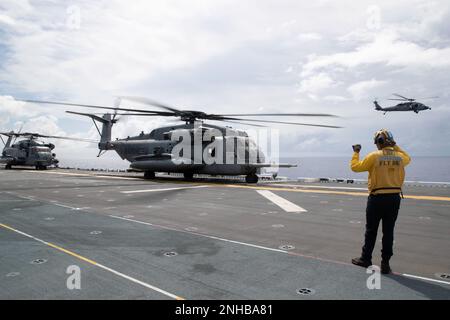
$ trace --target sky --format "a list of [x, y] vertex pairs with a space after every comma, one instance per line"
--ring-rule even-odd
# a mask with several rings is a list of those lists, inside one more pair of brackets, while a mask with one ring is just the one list
[[[44, 134], [89, 138], [99, 138], [89, 119], [67, 114], [65, 110], [78, 111], [82, 109], [28, 104], [13, 99], [43, 99], [112, 106], [117, 96], [139, 96], [151, 98], [182, 109], [196, 109], [210, 113], [288, 112], [333, 113], [340, 118], [305, 118], [281, 120], [339, 125], [343, 129], [332, 129], [282, 125], [274, 125], [280, 136], [280, 152], [282, 156], [351, 156], [351, 144], [363, 144], [363, 154], [373, 150], [373, 133], [382, 128], [391, 129], [398, 144], [415, 156], [450, 156], [450, 2], [427, 0], [365, 1], [305, 1], [291, 0], [269, 1], [197, 0], [105, 1], [1, 0], [0, 5], [0, 131], [15, 130], [37, 131]], [[438, 95], [438, 99], [424, 100], [432, 109], [419, 114], [411, 112], [383, 114], [374, 110], [373, 100], [377, 99], [382, 106], [392, 105], [392, 92], [416, 99]], [[176, 124], [176, 119], [149, 118], [122, 118], [113, 130], [113, 138], [120, 138], [149, 131], [168, 122]], [[99, 163], [95, 144], [58, 141], [56, 150], [61, 159], [90, 159]], [[122, 107], [144, 107], [124, 101]], [[112, 151], [105, 159], [120, 159]]]

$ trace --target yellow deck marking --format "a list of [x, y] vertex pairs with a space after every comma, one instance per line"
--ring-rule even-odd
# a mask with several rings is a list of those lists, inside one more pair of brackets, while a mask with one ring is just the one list
[[[237, 184], [236, 185], [219, 183], [215, 182], [197, 182], [199, 183], [184, 181], [179, 181], [175, 180], [170, 182], [176, 184], [178, 183], [183, 184], [189, 183], [195, 185], [200, 185], [205, 184], [217, 186], [221, 187], [238, 188], [244, 188], [262, 190], [279, 191], [294, 192], [307, 193], [330, 194], [342, 195], [359, 196], [368, 196], [368, 192], [358, 192], [326, 190], [322, 190], [298, 189], [278, 187], [258, 186], [241, 185]], [[113, 179], [134, 180], [144, 180], [139, 177], [123, 177], [102, 175], [88, 174], [73, 173], [63, 172], [42, 172], [42, 171], [38, 173], [58, 174], [63, 175], [83, 176], [97, 178], [109, 178]], [[404, 198], [409, 199], [420, 200], [439, 201], [443, 201], [450, 202], [450, 197], [440, 196], [411, 195], [405, 195]], [[36, 172], [34, 171], [28, 170], [25, 172]], [[161, 181], [155, 180], [154, 182], [159, 182]]]
[[[293, 192], [308, 193], [331, 194], [343, 195], [358, 196], [363, 196], [367, 197], [369, 192], [354, 192], [340, 191], [320, 190], [314, 189], [316, 190], [298, 189], [287, 188], [269, 187], [259, 186], [237, 185], [233, 185], [227, 184], [222, 186], [230, 188], [244, 188], [260, 190], [282, 191]], [[450, 197], [438, 196], [432, 196], [410, 195], [405, 195], [404, 198], [409, 199], [421, 200], [440, 201], [446, 201], [450, 202]]]
[[78, 254], [66, 249], [46, 241], [40, 239], [30, 235], [26, 233], [13, 228], [7, 225], [0, 223], [0, 227], [2, 227], [9, 230], [27, 237], [60, 251], [81, 260], [98, 267], [116, 275], [138, 284], [147, 288], [165, 295], [171, 298], [178, 300], [186, 300], [179, 296], [175, 295], [157, 287], [151, 285], [142, 281], [136, 279], [117, 271]]

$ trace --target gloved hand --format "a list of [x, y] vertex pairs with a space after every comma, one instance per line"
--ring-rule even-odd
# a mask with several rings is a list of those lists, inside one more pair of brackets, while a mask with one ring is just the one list
[[361, 151], [362, 147], [360, 144], [357, 144], [352, 146], [354, 152], [360, 153], [359, 152]]

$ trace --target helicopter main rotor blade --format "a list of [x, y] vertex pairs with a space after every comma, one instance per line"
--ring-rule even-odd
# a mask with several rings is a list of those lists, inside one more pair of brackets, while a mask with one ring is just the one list
[[98, 141], [90, 139], [77, 138], [67, 137], [58, 136], [44, 135], [37, 133], [28, 132], [20, 133], [9, 132], [9, 133], [4, 132], [0, 132], [0, 135], [10, 136], [21, 137], [41, 138], [48, 138], [61, 139], [77, 141], [92, 142], [98, 143]]
[[40, 135], [38, 136], [42, 138], [53, 139], [57, 139], [75, 141], [86, 142], [95, 143], [99, 143], [99, 141], [97, 140], [80, 138], [66, 137], [56, 136], [44, 135]]
[[[22, 131], [24, 124], [25, 123], [22, 123], [20, 128], [18, 132], [20, 134]], [[17, 135], [12, 142], [13, 145], [17, 140]]]
[[153, 114], [157, 114], [163, 116], [172, 116], [175, 114], [171, 113], [158, 111], [147, 110], [137, 109], [119, 108], [115, 107], [109, 107], [94, 105], [81, 104], [62, 102], [47, 101], [41, 100], [26, 100], [16, 99], [16, 101], [20, 101], [32, 103], [43, 104], [61, 105], [66, 106], [71, 106], [89, 108], [93, 108], [109, 110], [127, 111], [132, 112], [137, 112]]
[[338, 117], [338, 116], [330, 114], [323, 114], [303, 113], [253, 113], [251, 114], [214, 114], [213, 116], [262, 116], [305, 116], [324, 117]]
[[[142, 113], [118, 113], [115, 115], [126, 116], [162, 116], [159, 114]], [[174, 116], [176, 115], [172, 115], [170, 116]]]
[[[336, 117], [336, 116], [329, 114], [316, 114], [294, 113], [282, 114], [284, 113], [272, 113], [250, 114], [235, 114], [235, 118], [233, 114], [224, 115], [218, 114], [209, 114], [198, 111], [180, 110], [157, 102], [146, 98], [123, 96], [122, 99], [126, 99], [154, 106], [168, 110], [171, 112], [165, 112], [150, 110], [112, 107], [107, 107], [95, 105], [80, 104], [60, 102], [36, 100], [15, 100], [33, 103], [41, 103], [57, 105], [73, 106], [89, 108], [96, 108], [101, 109], [114, 110], [116, 116], [118, 111], [132, 112], [123, 114], [123, 115], [134, 116], [165, 116], [180, 117], [184, 121], [192, 121], [196, 119], [226, 121], [237, 121], [271, 123], [308, 126], [331, 128], [342, 128], [337, 126], [303, 123], [278, 121], [262, 120], [239, 118], [237, 117], [258, 116], [313, 116]], [[247, 123], [241, 123], [244, 124], [251, 125]]]
[[182, 111], [173, 107], [169, 106], [153, 100], [146, 98], [142, 97], [126, 96], [122, 96], [121, 98], [132, 101], [144, 104], [161, 108], [171, 111], [177, 114], [180, 114]]
[[241, 122], [236, 121], [220, 120], [210, 120], [213, 121], [219, 121], [229, 123], [241, 124], [250, 126], [259, 127], [267, 127], [267, 126], [256, 124], [252, 124]]
[[18, 133], [12, 131], [10, 132], [0, 132], [0, 135], [11, 136], [17, 137], [19, 136], [30, 135], [27, 133]]
[[241, 120], [249, 122], [258, 122], [267, 123], [286, 124], [292, 125], [311, 126], [316, 127], [335, 128], [341, 128], [343, 127], [327, 125], [313, 124], [307, 123], [289, 122], [277, 121], [267, 120], [247, 119], [233, 118], [229, 117], [225, 117], [221, 120]]

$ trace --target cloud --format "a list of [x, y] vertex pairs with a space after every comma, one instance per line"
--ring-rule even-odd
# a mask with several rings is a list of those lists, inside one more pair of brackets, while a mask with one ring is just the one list
[[302, 33], [297, 36], [298, 39], [304, 41], [308, 41], [321, 40], [322, 38], [322, 36], [320, 34], [311, 32], [312, 33]]
[[319, 73], [302, 80], [299, 87], [299, 92], [308, 94], [315, 95], [326, 89], [327, 89], [335, 85], [335, 81], [327, 74], [325, 73]]
[[41, 116], [29, 119], [28, 121], [24, 123], [23, 131], [28, 131], [37, 132], [41, 134], [48, 135], [65, 135], [65, 132], [59, 128], [58, 124], [58, 120], [56, 117], [49, 115], [44, 115], [46, 116]]
[[347, 90], [353, 97], [354, 100], [358, 101], [364, 98], [365, 98], [373, 92], [373, 89], [380, 87], [387, 83], [386, 81], [382, 81], [374, 79], [370, 79], [372, 80], [361, 81], [353, 84], [348, 87]]
[[450, 67], [450, 47], [442, 48], [426, 48], [414, 43], [400, 39], [396, 33], [391, 31], [377, 33], [372, 41], [358, 47], [351, 51], [313, 57], [304, 65], [302, 74], [305, 76], [324, 69], [328, 67], [341, 66], [339, 67], [352, 68], [369, 64], [381, 64], [394, 67], [406, 67], [410, 68], [425, 67], [429, 68]]
[[0, 14], [0, 25], [2, 24], [4, 25], [11, 26], [16, 24], [16, 21], [12, 18], [6, 15], [2, 14]]
[[[450, 103], [448, 74], [450, 70], [449, 3], [444, 1], [413, 0], [377, 1], [381, 20], [376, 28], [368, 28], [368, 14], [373, 13], [372, 1], [345, 1], [338, 4], [333, 1], [303, 2], [295, 0], [277, 1], [170, 1], [158, 1], [74, 0], [69, 3], [51, 1], [1, 0], [0, 7], [0, 118], [4, 128], [13, 128], [15, 123], [34, 119], [35, 128], [88, 138], [99, 138], [91, 120], [65, 114], [65, 110], [88, 112], [84, 109], [18, 103], [7, 96], [66, 101], [112, 106], [115, 95], [138, 95], [163, 101], [177, 107], [215, 113], [258, 112], [321, 112], [342, 115], [337, 119], [291, 119], [293, 121], [343, 125], [346, 129], [336, 130], [280, 125], [282, 152], [337, 155], [348, 151], [347, 143], [355, 137], [369, 137], [361, 143], [369, 143], [373, 132], [384, 126], [394, 128], [407, 144], [409, 136], [418, 144], [427, 144], [426, 153], [433, 154], [447, 152], [448, 136], [435, 131], [434, 139], [409, 132], [410, 125], [433, 132], [434, 128], [442, 128], [450, 119], [445, 110]], [[394, 114], [384, 117], [374, 111], [371, 101], [374, 96], [381, 98], [394, 92], [414, 97], [438, 95], [442, 98], [432, 103], [433, 110], [419, 115]], [[124, 137], [146, 132], [167, 123], [167, 119], [123, 118], [113, 129], [113, 137]], [[58, 150], [69, 160], [91, 155], [96, 162], [96, 145], [71, 144], [67, 146], [57, 144]], [[76, 12], [68, 6], [80, 9], [80, 28], [68, 23]], [[133, 103], [126, 102], [123, 106], [136, 107]]]
[[37, 107], [20, 101], [16, 101], [12, 96], [0, 96], [0, 105], [2, 114], [8, 115], [16, 117], [28, 117], [37, 115], [40, 112], [35, 108]]

